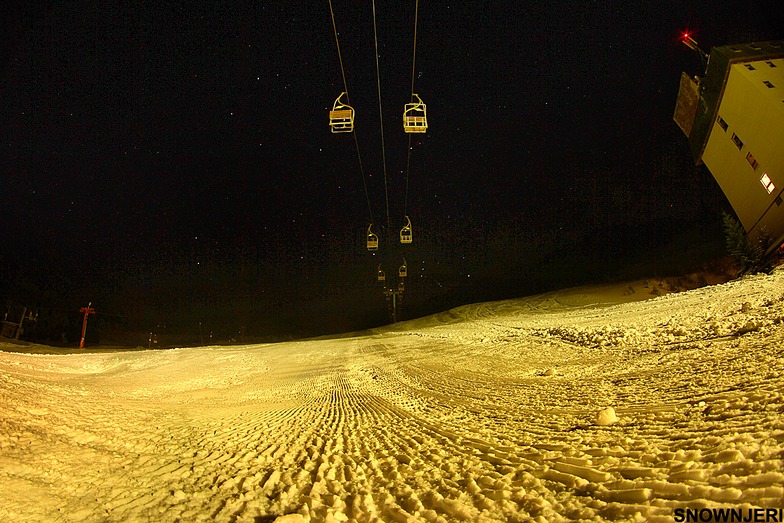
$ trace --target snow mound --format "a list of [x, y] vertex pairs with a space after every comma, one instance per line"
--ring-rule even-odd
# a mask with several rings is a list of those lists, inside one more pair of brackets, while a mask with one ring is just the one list
[[596, 416], [596, 421], [597, 425], [602, 426], [608, 426], [620, 421], [613, 407], [606, 407], [598, 412]]

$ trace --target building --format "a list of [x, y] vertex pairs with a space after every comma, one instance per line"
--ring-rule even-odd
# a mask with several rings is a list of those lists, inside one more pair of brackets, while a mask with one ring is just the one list
[[768, 249], [768, 253], [784, 244], [784, 203], [781, 196], [784, 191], [784, 40], [723, 46], [712, 48], [709, 54], [704, 76], [691, 78], [683, 72], [674, 118], [689, 140], [693, 158], [697, 164], [704, 163], [720, 186], [752, 241], [758, 240], [763, 233], [769, 234], [773, 240]]

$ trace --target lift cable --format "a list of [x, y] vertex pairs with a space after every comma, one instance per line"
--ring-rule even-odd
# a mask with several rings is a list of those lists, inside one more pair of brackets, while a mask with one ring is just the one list
[[362, 159], [360, 149], [356, 132], [353, 132], [356, 149], [360, 170], [362, 180], [368, 208], [370, 220], [370, 224], [374, 222], [373, 214], [368, 189], [366, 177], [364, 172]]
[[384, 135], [383, 118], [381, 94], [379, 58], [376, 19], [376, 11], [375, 0], [373, 0], [373, 20], [374, 32], [375, 54], [377, 81], [379, 113], [382, 153], [382, 160], [384, 180], [385, 196], [387, 224], [387, 230], [391, 232], [391, 223], [389, 211], [389, 204], [386, 159]]
[[414, 35], [413, 46], [412, 69], [411, 92], [413, 98], [416, 67], [415, 65], [416, 61], [417, 30], [418, 20], [418, 5], [419, 1], [416, 0], [415, 7]]
[[[419, 0], [416, 0], [415, 5], [414, 36], [413, 44], [412, 67], [411, 85], [412, 101], [414, 94], [414, 88], [416, 72], [416, 57], [417, 37], [418, 15], [418, 8]], [[404, 216], [408, 216], [408, 211], [407, 207], [408, 203], [409, 183], [410, 164], [412, 145], [412, 136], [409, 132], [408, 141], [405, 180], [404, 207]]]
[[408, 215], [407, 205], [408, 205], [409, 180], [410, 164], [412, 144], [412, 137], [409, 133], [408, 140], [408, 149], [406, 165], [405, 185], [404, 202], [404, 216]]
[[350, 101], [345, 73], [339, 42], [334, 13], [332, 4], [332, 0], [329, 0], [329, 4], [332, 23], [336, 44], [337, 50], [341, 71], [342, 78], [344, 87], [344, 91], [346, 94], [346, 100], [350, 106]]
[[[354, 139], [360, 171], [371, 224], [374, 222], [373, 214], [368, 189], [367, 182], [364, 170], [360, 148], [356, 132], [352, 131]], [[336, 27], [334, 12], [332, 4], [332, 0], [329, 0], [329, 6], [332, 23], [341, 71], [344, 88], [344, 92], [346, 93], [346, 101], [350, 106], [350, 100], [342, 57], [339, 42], [338, 33]]]

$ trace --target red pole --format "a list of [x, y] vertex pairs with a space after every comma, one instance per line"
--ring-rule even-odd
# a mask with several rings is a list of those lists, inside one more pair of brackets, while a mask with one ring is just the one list
[[79, 348], [82, 349], [84, 348], [85, 339], [87, 323], [88, 316], [95, 313], [95, 309], [91, 307], [91, 302], [89, 302], [87, 307], [80, 308], [80, 312], [84, 312], [83, 324], [82, 328], [81, 339]]

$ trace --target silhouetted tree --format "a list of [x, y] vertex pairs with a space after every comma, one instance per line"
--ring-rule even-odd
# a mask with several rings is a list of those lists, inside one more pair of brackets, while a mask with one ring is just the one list
[[740, 222], [728, 213], [723, 211], [722, 215], [723, 227], [728, 254], [738, 266], [740, 275], [764, 271], [769, 267], [769, 262], [765, 256], [766, 249], [771, 242], [770, 236], [767, 231], [763, 231], [756, 242], [752, 242], [749, 238]]

